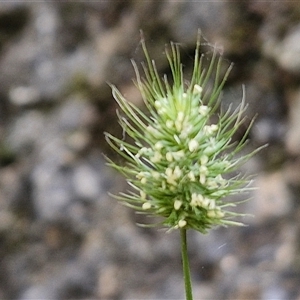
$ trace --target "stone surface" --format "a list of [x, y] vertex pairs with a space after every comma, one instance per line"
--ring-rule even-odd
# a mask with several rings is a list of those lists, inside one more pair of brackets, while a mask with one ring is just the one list
[[291, 94], [289, 101], [290, 100], [289, 120], [286, 137], [286, 143], [287, 151], [292, 155], [296, 155], [297, 157], [300, 153], [300, 120], [299, 116], [300, 112], [300, 90], [298, 90]]
[[[126, 188], [123, 178], [107, 168], [102, 153], [111, 155], [104, 142], [103, 131], [119, 134], [115, 117], [115, 105], [107, 82], [115, 84], [137, 105], [142, 105], [142, 100], [130, 80], [134, 75], [130, 60], [142, 61], [139, 29], [143, 30], [149, 50], [162, 74], [169, 73], [167, 62], [162, 55], [165, 46], [170, 40], [181, 43], [184, 67], [189, 71], [193, 60], [196, 35], [199, 26], [204, 36], [202, 41], [206, 53], [211, 52], [207, 44], [213, 45], [235, 64], [224, 90], [222, 105], [226, 108], [231, 103], [236, 107], [243, 97], [242, 84], [246, 85], [247, 121], [257, 114], [257, 121], [249, 134], [249, 150], [268, 142], [270, 146], [247, 163], [240, 171], [258, 175], [252, 185], [260, 188], [250, 193], [251, 200], [238, 207], [256, 216], [243, 219], [249, 226], [240, 228], [219, 228], [206, 235], [189, 232], [189, 247], [195, 299], [300, 299], [299, 236], [300, 147], [299, 102], [299, 34], [300, 12], [298, 2], [264, 1], [233, 2], [161, 1], [148, 1], [24, 2], [5, 2], [0, 5], [0, 274], [0, 299], [167, 299], [184, 298], [178, 233], [139, 228], [134, 224], [143, 218], [122, 206], [107, 195], [108, 191], [115, 193]], [[235, 138], [239, 140], [246, 128], [241, 128]]]

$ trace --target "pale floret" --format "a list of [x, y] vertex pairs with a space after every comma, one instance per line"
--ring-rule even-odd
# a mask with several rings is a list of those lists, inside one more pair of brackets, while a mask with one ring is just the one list
[[184, 112], [180, 111], [179, 111], [177, 115], [177, 117], [175, 121], [175, 127], [178, 132], [180, 132], [183, 128], [184, 120], [185, 116]]
[[147, 132], [155, 136], [158, 136], [158, 131], [152, 126], [150, 125], [146, 127]]
[[180, 177], [182, 174], [182, 172], [180, 168], [178, 167], [180, 166], [176, 166], [174, 170], [174, 174], [177, 178], [181, 178]]
[[179, 210], [182, 205], [182, 201], [178, 200], [175, 200], [174, 203], [174, 208], [175, 210]]
[[199, 112], [202, 116], [206, 116], [208, 114], [209, 110], [208, 106], [202, 105], [199, 107]]
[[202, 87], [197, 84], [195, 84], [193, 90], [194, 93], [197, 94], [201, 94], [203, 90]]
[[172, 152], [168, 152], [167, 151], [166, 156], [167, 161], [172, 162], [173, 160], [173, 156]]
[[155, 150], [154, 154], [150, 159], [151, 162], [155, 163], [160, 162], [162, 158], [162, 154], [160, 152], [156, 151]]
[[152, 171], [152, 173], [151, 173], [154, 179], [159, 179], [161, 175], [160, 174], [160, 173], [156, 171]]
[[202, 155], [200, 159], [201, 165], [203, 165], [207, 164], [208, 160], [209, 160], [208, 156], [204, 155]]
[[195, 175], [193, 171], [191, 171], [187, 174], [189, 175], [187, 175], [190, 180], [190, 181], [195, 182], [196, 180], [196, 179]]
[[185, 123], [179, 136], [182, 139], [186, 139], [190, 133], [192, 131], [193, 127], [192, 125], [186, 122]]
[[144, 204], [143, 202], [142, 208], [145, 210], [147, 210], [151, 208], [151, 203], [149, 202], [145, 202]]
[[148, 152], [149, 149], [145, 147], [142, 147], [135, 156], [137, 157], [135, 158], [138, 158], [145, 154], [147, 152]]
[[157, 111], [159, 115], [163, 115], [166, 114], [167, 111], [165, 107], [161, 107], [161, 108], [157, 110]]
[[142, 199], [146, 199], [146, 193], [144, 191], [140, 191], [140, 195]]
[[190, 152], [193, 152], [197, 150], [199, 146], [199, 144], [197, 140], [193, 139], [189, 141], [188, 146]]
[[176, 166], [174, 170], [170, 168], [167, 168], [165, 172], [166, 176], [167, 183], [171, 184], [172, 185], [177, 185], [177, 180], [181, 177], [182, 173], [182, 172], [178, 166]]
[[218, 125], [214, 124], [210, 125], [205, 125], [203, 129], [204, 133], [208, 135], [210, 135], [214, 133], [214, 132], [218, 130]]
[[183, 158], [185, 154], [183, 150], [178, 150], [180, 151], [172, 152], [168, 152], [166, 153], [166, 157], [167, 161], [172, 162], [174, 160], [178, 161], [179, 160]]
[[200, 182], [202, 184], [204, 184], [206, 180], [206, 176], [208, 175], [208, 169], [205, 165], [201, 165], [199, 169], [200, 175], [199, 183]]
[[201, 204], [204, 208], [208, 209], [211, 202], [211, 199], [210, 199], [206, 197], [204, 197], [201, 203]]
[[174, 136], [173, 136], [175, 141], [176, 141], [179, 146], [181, 143], [181, 141], [178, 135], [174, 134]]
[[211, 125], [210, 126], [210, 127], [213, 133], [214, 132], [218, 130], [218, 125], [217, 124], [213, 124]]
[[179, 111], [177, 116], [177, 120], [180, 122], [182, 122], [184, 119], [184, 113], [181, 111]]
[[180, 228], [182, 228], [186, 226], [187, 224], [186, 220], [182, 219], [180, 221], [179, 219], [178, 226]]
[[143, 172], [139, 172], [136, 176], [137, 179], [141, 181], [142, 184], [145, 184], [147, 181], [147, 177], [146, 179], [147, 173]]
[[159, 151], [160, 150], [164, 147], [163, 146], [162, 142], [157, 142], [154, 146], [155, 149]]
[[220, 209], [216, 209], [215, 212], [216, 218], [223, 218], [225, 216], [224, 211], [223, 213]]
[[161, 101], [157, 100], [156, 100], [154, 104], [157, 109], [159, 109], [163, 106], [162, 105]]
[[182, 130], [182, 121], [181, 121], [177, 119], [176, 118], [175, 124], [174, 122], [175, 126], [176, 129], [178, 133], [179, 132]]
[[218, 207], [217, 209], [211, 210], [210, 209], [207, 213], [207, 216], [211, 218], [219, 219], [224, 217], [224, 212], [222, 212]]
[[217, 181], [213, 179], [208, 179], [206, 183], [208, 188], [211, 189], [215, 189], [219, 187]]
[[204, 199], [204, 198], [201, 194], [193, 193], [192, 192], [191, 203], [190, 201], [191, 206], [201, 206]]
[[215, 209], [216, 206], [214, 201], [212, 200], [211, 199], [208, 205], [208, 209], [211, 210]]
[[176, 161], [180, 160], [180, 159], [184, 158], [185, 154], [183, 150], [178, 150], [180, 151], [172, 152], [172, 154], [173, 156]]
[[172, 129], [174, 126], [174, 122], [171, 120], [167, 120], [166, 123], [166, 127], [170, 129]]

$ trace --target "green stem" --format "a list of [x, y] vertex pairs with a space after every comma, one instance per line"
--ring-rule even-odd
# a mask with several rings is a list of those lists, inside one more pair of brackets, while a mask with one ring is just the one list
[[187, 242], [186, 229], [180, 229], [181, 237], [181, 249], [182, 255], [183, 273], [185, 285], [185, 288], [186, 300], [193, 300], [192, 290], [191, 281], [190, 270], [188, 258], [187, 246]]

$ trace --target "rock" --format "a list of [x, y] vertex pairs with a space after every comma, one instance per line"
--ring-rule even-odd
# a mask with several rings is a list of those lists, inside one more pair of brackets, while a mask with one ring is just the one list
[[277, 49], [275, 47], [277, 53], [275, 53], [275, 58], [283, 69], [296, 74], [300, 74], [300, 58], [299, 60], [300, 54], [300, 26], [296, 26], [290, 30], [286, 35], [282, 42], [281, 41], [281, 46], [280, 48], [280, 44]]
[[289, 111], [289, 120], [285, 142], [287, 151], [292, 155], [298, 156], [300, 153], [300, 121], [299, 117], [300, 111], [300, 90], [298, 90], [290, 96]]
[[118, 276], [118, 271], [119, 271], [117, 266], [110, 265], [108, 266], [102, 270], [101, 269], [98, 285], [99, 292], [98, 290], [97, 295], [100, 299], [115, 299], [121, 292], [119, 283], [118, 283], [120, 279]]
[[[177, 40], [186, 43], [190, 43], [195, 44], [195, 38], [197, 34], [197, 30], [200, 29], [203, 31], [204, 36], [210, 35], [214, 34], [220, 37], [220, 33], [224, 27], [223, 26], [226, 21], [228, 21], [228, 4], [224, 2], [220, 3], [202, 2], [203, 3], [189, 2], [183, 2], [177, 5], [177, 16], [176, 14], [177, 21], [173, 28], [173, 33]], [[213, 19], [216, 21], [212, 25], [211, 20]], [[228, 23], [225, 24], [228, 26]]]
[[283, 300], [289, 298], [288, 294], [280, 284], [280, 282], [274, 282], [274, 283], [265, 288], [264, 292], [262, 294], [260, 299], [265, 300], [274, 299]]
[[37, 284], [33, 285], [23, 292], [18, 299], [20, 300], [39, 299], [82, 299], [90, 296], [94, 287], [93, 277], [92, 272], [85, 269], [80, 265], [76, 264], [65, 264], [56, 269], [56, 274], [48, 275], [48, 280], [44, 280], [44, 284]]
[[34, 88], [32, 87], [21, 86], [11, 89], [9, 93], [11, 102], [15, 105], [19, 106], [23, 106], [35, 104], [39, 102], [40, 100], [40, 96], [38, 91]]
[[250, 202], [253, 209], [250, 213], [252, 213], [255, 217], [255, 222], [261, 222], [269, 219], [281, 217], [287, 215], [291, 211], [292, 207], [292, 201], [288, 187], [284, 176], [282, 172], [276, 172], [259, 176], [255, 182], [257, 189], [254, 194], [254, 199]]
[[18, 300], [22, 300], [41, 299], [57, 299], [58, 297], [57, 293], [54, 292], [52, 288], [46, 286], [40, 285], [34, 285], [36, 286], [32, 286], [27, 289], [19, 296]]
[[[33, 193], [32, 195], [34, 200], [35, 211], [38, 217], [50, 221], [62, 220], [68, 218], [69, 208], [73, 201], [72, 194], [72, 174], [71, 170], [60, 169], [60, 165], [53, 165], [58, 162], [49, 160], [33, 169], [32, 177]], [[57, 144], [52, 146], [57, 149]]]
[[32, 151], [32, 149], [36, 144], [43, 133], [43, 129], [45, 121], [43, 114], [38, 110], [30, 110], [25, 112], [15, 120], [14, 124], [12, 124], [10, 131], [7, 137], [7, 143], [11, 150], [19, 155], [28, 155], [28, 152]]
[[263, 145], [271, 142], [272, 143], [278, 143], [283, 142], [286, 131], [286, 127], [285, 123], [282, 122], [272, 118], [261, 118], [259, 119], [258, 119], [251, 131], [253, 138], [258, 144]]
[[74, 189], [75, 194], [76, 193], [77, 197], [81, 198], [87, 201], [97, 201], [101, 195], [102, 191], [101, 186], [101, 181], [100, 170], [98, 170], [87, 164], [80, 164], [74, 171], [73, 179]]

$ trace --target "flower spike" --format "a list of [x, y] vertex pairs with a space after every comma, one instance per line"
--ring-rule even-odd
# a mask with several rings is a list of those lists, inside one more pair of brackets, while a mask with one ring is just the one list
[[215, 226], [244, 225], [231, 219], [244, 215], [229, 210], [235, 203], [228, 202], [225, 197], [249, 190], [248, 179], [241, 175], [233, 177], [228, 176], [260, 149], [241, 157], [235, 157], [244, 147], [249, 129], [239, 143], [233, 143], [231, 138], [244, 121], [242, 116], [246, 109], [243, 99], [239, 107], [232, 111], [231, 107], [225, 112], [217, 113], [220, 102], [220, 95], [232, 66], [231, 64], [222, 77], [223, 63], [222, 56], [215, 51], [209, 59], [200, 52], [200, 34], [196, 46], [193, 71], [188, 85], [184, 77], [184, 70], [181, 61], [179, 44], [171, 43], [165, 54], [171, 70], [171, 78], [160, 76], [156, 67], [147, 50], [144, 37], [141, 41], [146, 60], [142, 66], [143, 76], [134, 60], [133, 65], [136, 75], [136, 84], [141, 94], [148, 113], [143, 112], [124, 97], [114, 85], [111, 86], [113, 95], [119, 106], [121, 111], [118, 115], [119, 122], [125, 133], [133, 139], [134, 145], [105, 132], [107, 141], [112, 148], [125, 159], [125, 165], [121, 165], [109, 160], [109, 165], [125, 175], [128, 183], [132, 189], [128, 192], [115, 196], [119, 201], [140, 212], [150, 215], [162, 217], [160, 225], [173, 229], [194, 229], [202, 233]]

